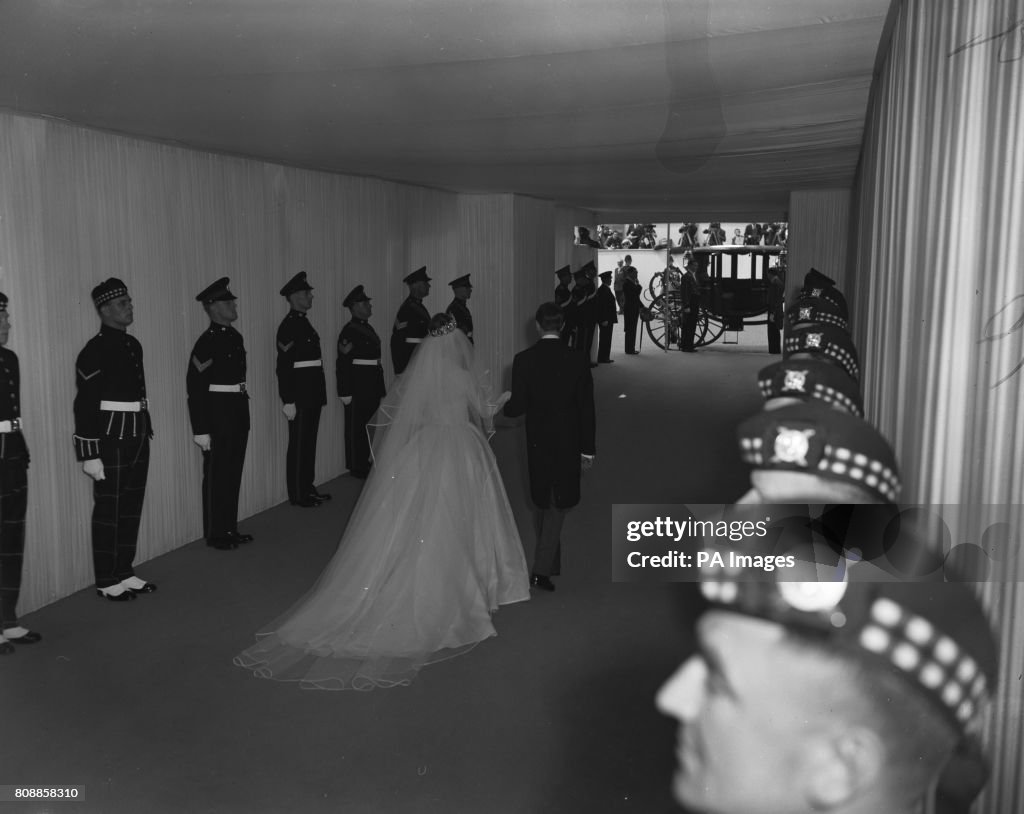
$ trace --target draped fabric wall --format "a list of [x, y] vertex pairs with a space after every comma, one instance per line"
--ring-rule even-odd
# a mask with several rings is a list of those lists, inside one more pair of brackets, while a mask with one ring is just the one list
[[[854, 328], [866, 354], [866, 410], [894, 443], [905, 475], [905, 501], [941, 504], [1000, 504], [1003, 517], [1019, 532], [1024, 525], [1024, 368], [1024, 231], [1024, 61], [1022, 55], [1024, 0], [904, 0], [898, 10], [889, 47], [872, 96], [855, 200], [853, 266], [856, 270]], [[978, 810], [997, 813], [1024, 810], [1024, 786], [1020, 777], [1024, 740], [1020, 676], [1024, 671], [1024, 583], [982, 584], [983, 594], [1001, 628], [1003, 663], [1000, 692], [985, 736], [996, 766], [993, 779]], [[993, 553], [996, 573], [1022, 580], [1019, 537]], [[986, 542], [974, 528], [952, 527], [954, 541]]]
[[317, 173], [120, 137], [52, 121], [0, 113], [0, 289], [11, 297], [12, 330], [9, 347], [20, 355], [26, 435], [32, 454], [26, 561], [20, 610], [22, 614], [92, 583], [90, 538], [91, 484], [73, 458], [74, 358], [100, 324], [88, 294], [96, 283], [112, 275], [126, 280], [136, 306], [132, 332], [142, 342], [156, 434], [137, 563], [200, 537], [200, 454], [191, 441], [183, 380], [191, 346], [209, 322], [194, 295], [219, 276], [228, 276], [239, 301], [239, 328], [247, 343], [253, 424], [241, 498], [241, 515], [247, 516], [283, 501], [287, 429], [275, 386], [275, 332], [288, 307], [277, 291], [297, 271], [306, 270], [316, 290], [311, 320], [322, 338], [330, 401], [321, 419], [317, 483], [344, 472], [341, 405], [333, 395], [337, 335], [350, 316], [340, 303], [352, 286], [363, 283], [374, 302], [373, 323], [383, 339], [386, 375], [392, 379], [387, 345], [395, 312], [408, 291], [400, 279], [425, 264], [435, 284], [425, 304], [433, 312], [444, 310], [452, 298], [448, 281], [470, 271], [476, 288], [471, 305], [477, 325], [477, 347], [496, 371], [523, 345], [513, 326], [522, 323], [516, 260], [527, 246], [546, 244], [545, 273], [552, 268], [552, 206], [528, 201], [533, 233], [516, 235], [512, 196], [466, 196], [383, 181]]
[[838, 287], [847, 293], [851, 291], [851, 279], [846, 269], [848, 251], [851, 191], [847, 189], [827, 189], [823, 190], [797, 190], [790, 193], [789, 218], [787, 301], [792, 301], [796, 291], [802, 286], [804, 274], [812, 267], [816, 268], [837, 281]]

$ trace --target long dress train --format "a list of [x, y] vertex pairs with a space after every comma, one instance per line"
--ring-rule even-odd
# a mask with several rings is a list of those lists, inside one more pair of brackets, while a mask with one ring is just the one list
[[524, 554], [514, 519], [486, 433], [493, 411], [471, 370], [472, 350], [460, 331], [427, 339], [382, 405], [374, 444], [375, 463], [335, 555], [313, 589], [287, 614], [257, 636], [258, 641], [234, 660], [264, 678], [300, 682], [304, 688], [364, 689], [409, 684], [421, 666], [463, 653], [495, 632], [490, 615], [500, 605], [529, 599], [529, 586]]

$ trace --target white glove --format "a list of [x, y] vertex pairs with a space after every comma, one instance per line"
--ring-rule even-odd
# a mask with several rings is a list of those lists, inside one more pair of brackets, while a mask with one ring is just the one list
[[296, 413], [296, 404], [285, 404], [282, 408], [282, 411], [289, 422], [295, 419]]
[[104, 466], [102, 460], [98, 458], [84, 461], [82, 467], [84, 472], [88, 475], [95, 481], [100, 481], [105, 479]]
[[352, 400], [352, 396], [341, 396], [340, 399], [343, 405], [347, 406], [351, 404]]
[[211, 436], [207, 433], [202, 435], [195, 435], [193, 441], [199, 446], [202, 451], [206, 452], [210, 450], [211, 446]]

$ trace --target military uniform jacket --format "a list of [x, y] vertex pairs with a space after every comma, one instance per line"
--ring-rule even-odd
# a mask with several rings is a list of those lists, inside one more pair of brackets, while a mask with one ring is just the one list
[[596, 321], [595, 297], [596, 293], [592, 282], [577, 286], [573, 290], [573, 296], [576, 312], [576, 324], [583, 326], [594, 325]]
[[455, 318], [457, 326], [467, 337], [473, 343], [473, 322], [471, 313], [464, 301], [455, 298], [448, 307], [446, 312]]
[[0, 347], [0, 421], [11, 421], [12, 428], [10, 432], [0, 434], [0, 460], [13, 459], [28, 455], [27, 447], [20, 429], [20, 371], [18, 357], [13, 351]]
[[277, 334], [277, 360], [276, 369], [280, 399], [285, 404], [293, 404], [299, 407], [318, 407], [326, 404], [326, 383], [319, 336], [303, 311], [290, 310], [279, 326]]
[[213, 323], [197, 340], [190, 357], [186, 379], [190, 419], [194, 436], [209, 434], [218, 416], [230, 405], [236, 406], [240, 398], [245, 406], [245, 416], [248, 417], [248, 397], [243, 388], [242, 392], [210, 392], [210, 385], [244, 385], [247, 371], [246, 352], [241, 334], [231, 326]]
[[597, 291], [595, 299], [596, 307], [596, 322], [601, 323], [605, 322], [612, 323], [618, 323], [617, 315], [618, 305], [612, 289], [607, 286], [602, 285]]
[[[103, 325], [96, 336], [90, 339], [78, 356], [76, 363], [77, 394], [74, 403], [75, 428], [74, 439], [77, 460], [84, 461], [100, 457], [99, 443], [104, 439], [134, 438], [141, 435], [154, 436], [147, 405], [142, 346], [136, 338], [124, 331]], [[140, 403], [141, 411], [128, 411], [103, 409], [103, 401], [114, 402]]]
[[404, 370], [417, 344], [427, 337], [431, 315], [421, 302], [411, 296], [404, 301], [400, 307], [395, 321], [391, 338], [391, 348], [392, 358], [398, 368]]
[[377, 333], [367, 321], [354, 318], [343, 327], [338, 339], [336, 367], [337, 393], [338, 397], [353, 397], [357, 399], [381, 398], [385, 392], [384, 377], [381, 365], [381, 341]]

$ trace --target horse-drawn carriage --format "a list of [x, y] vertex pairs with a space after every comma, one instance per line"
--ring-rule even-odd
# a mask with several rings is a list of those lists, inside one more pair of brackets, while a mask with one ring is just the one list
[[[769, 272], [781, 262], [780, 256], [786, 249], [782, 246], [757, 246], [731, 245], [672, 250], [671, 255], [691, 254], [698, 264], [696, 275], [700, 284], [699, 302], [694, 347], [708, 345], [719, 339], [725, 331], [741, 331], [747, 326], [768, 324], [768, 312], [774, 296], [782, 294], [778, 285], [774, 294]], [[654, 343], [664, 349], [680, 349], [682, 345], [683, 302], [681, 292], [682, 269], [670, 264], [666, 269], [653, 276], [648, 289], [649, 302], [644, 315], [648, 334]]]

